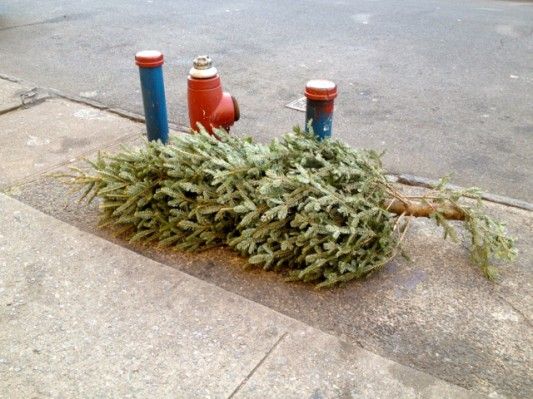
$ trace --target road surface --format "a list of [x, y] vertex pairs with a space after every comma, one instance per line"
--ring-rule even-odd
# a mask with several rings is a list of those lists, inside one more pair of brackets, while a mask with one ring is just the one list
[[285, 104], [301, 96], [307, 79], [324, 77], [337, 81], [339, 88], [334, 134], [352, 145], [386, 150], [385, 165], [391, 171], [434, 178], [451, 173], [455, 184], [479, 186], [490, 192], [533, 202], [533, 2], [473, 0], [260, 1], [187, 1], [183, 0], [111, 1], [94, 0], [58, 1], [5, 0], [0, 5], [0, 72], [73, 95], [80, 95], [114, 106], [137, 112], [142, 111], [137, 70], [132, 57], [140, 49], [161, 49], [166, 57], [165, 75], [170, 119], [179, 124], [187, 124], [186, 77], [192, 59], [198, 54], [209, 53], [220, 71], [225, 88], [239, 99], [243, 118], [233, 131], [266, 141], [303, 121], [304, 113], [285, 108]]

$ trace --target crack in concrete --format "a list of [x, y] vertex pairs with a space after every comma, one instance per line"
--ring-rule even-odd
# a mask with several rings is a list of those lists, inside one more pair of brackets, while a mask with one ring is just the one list
[[506, 299], [503, 295], [497, 293], [497, 297], [510, 307], [523, 318], [526, 323], [529, 327], [532, 327], [533, 325], [531, 321], [525, 313], [514, 305], [513, 303]]
[[85, 19], [92, 14], [88, 13], [79, 13], [75, 14], [66, 14], [59, 16], [29, 23], [9, 26], [0, 28], [0, 31], [4, 31], [33, 26], [34, 26], [59, 23], [63, 22], [76, 20]]
[[0, 28], [0, 31], [5, 31], [10, 30], [27, 27], [41, 25], [57, 23], [62, 22], [58, 19], [65, 20], [66, 20], [66, 15], [62, 16], [64, 17], [58, 17], [36, 22], [23, 24], [4, 27]]
[[266, 360], [269, 356], [279, 345], [282, 341], [288, 334], [286, 331], [274, 344], [257, 364], [235, 389], [228, 397], [227, 399], [231, 399], [240, 391], [253, 375], [256, 371]]

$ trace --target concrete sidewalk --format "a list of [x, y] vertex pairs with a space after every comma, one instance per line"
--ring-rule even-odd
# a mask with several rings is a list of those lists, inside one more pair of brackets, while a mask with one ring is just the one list
[[[242, 370], [230, 381], [241, 395], [252, 386], [268, 381], [284, 390], [289, 389], [277, 380], [290, 381], [298, 393], [309, 392], [311, 397], [350, 396], [343, 390], [347, 369], [364, 382], [368, 366], [359, 368], [359, 347], [399, 364], [428, 373], [437, 379], [492, 397], [531, 397], [532, 334], [531, 330], [533, 279], [533, 212], [486, 202], [487, 211], [496, 218], [506, 222], [511, 234], [516, 237], [520, 254], [516, 262], [503, 265], [498, 283], [489, 282], [469, 263], [467, 252], [458, 245], [441, 240], [441, 231], [429, 220], [416, 220], [407, 238], [406, 249], [412, 261], [397, 259], [370, 277], [338, 289], [317, 291], [309, 284], [287, 284], [277, 273], [243, 269], [247, 261], [223, 247], [197, 254], [185, 254], [151, 247], [133, 246], [97, 228], [97, 205], [79, 205], [67, 186], [46, 176], [50, 172], [63, 171], [69, 165], [82, 166], [81, 157], [93, 158], [98, 150], [114, 151], [122, 144], [136, 145], [143, 142], [144, 125], [97, 104], [89, 105], [56, 96], [33, 86], [0, 79], [0, 190], [28, 205], [53, 217], [45, 224], [64, 226], [56, 218], [87, 233], [71, 228], [88, 252], [82, 254], [74, 243], [69, 250], [80, 256], [68, 257], [68, 262], [84, 270], [68, 278], [70, 286], [61, 288], [62, 277], [71, 272], [62, 259], [66, 238], [48, 233], [54, 228], [41, 228], [29, 222], [16, 241], [9, 223], [0, 225], [3, 251], [15, 251], [29, 266], [10, 271], [50, 277], [49, 284], [57, 284], [59, 300], [49, 286], [42, 309], [58, 300], [50, 315], [70, 302], [75, 310], [53, 325], [47, 317], [39, 320], [45, 332], [34, 340], [58, 339], [50, 353], [58, 359], [64, 342], [53, 336], [62, 324], [76, 323], [71, 330], [94, 347], [96, 359], [107, 357], [106, 346], [117, 342], [134, 350], [140, 331], [121, 337], [118, 329], [127, 330], [126, 319], [113, 320], [123, 307], [129, 321], [136, 310], [152, 306], [150, 318], [157, 319], [160, 303], [169, 304], [152, 292], [131, 298], [127, 294], [142, 288], [119, 288], [134, 278], [142, 279], [146, 263], [154, 270], [167, 266], [154, 284], [163, 286], [177, 270], [233, 293], [243, 303], [259, 303], [258, 308], [282, 317], [276, 333], [268, 334], [271, 324], [261, 324], [248, 336], [227, 330], [220, 330], [218, 319], [241, 317], [234, 313], [225, 313], [226, 306], [195, 312], [199, 305], [190, 308], [187, 291], [177, 291], [188, 285], [166, 288], [164, 292], [179, 304], [179, 318], [200, 317], [204, 311], [212, 315], [222, 308], [222, 316], [212, 316], [212, 325], [204, 324], [201, 331], [215, 331], [213, 359], [225, 358], [233, 371], [242, 358]], [[137, 274], [131, 276], [102, 262], [90, 269], [99, 283], [100, 303], [90, 305], [89, 294], [64, 302], [65, 291], [83, 294], [76, 286], [79, 280], [94, 288], [97, 284], [86, 279], [85, 270], [94, 255], [84, 243], [97, 235], [120, 246], [108, 245], [107, 254], [98, 253], [99, 259], [119, 260], [134, 255], [121, 247], [129, 248], [152, 260], [139, 256]], [[145, 341], [140, 348], [153, 354], [131, 360], [132, 367], [106, 370], [129, 370], [130, 381], [137, 375], [135, 364], [145, 363], [158, 370], [171, 361], [164, 345], [150, 348]], [[70, 353], [68, 370], [75, 369], [75, 376], [98, 375], [98, 363], [90, 359], [81, 359]], [[163, 390], [167, 383], [162, 376], [188, 375], [173, 364], [172, 369], [143, 384], [160, 383]], [[194, 335], [189, 324], [176, 322], [178, 307], [166, 315], [177, 333], [182, 330]], [[201, 383], [215, 391], [225, 372], [209, 371], [210, 361], [205, 361], [205, 369], [215, 377]], [[248, 337], [222, 352], [219, 336]], [[19, 290], [9, 287], [21, 295], [42, 295], [41, 285], [35, 284]], [[17, 214], [16, 208], [24, 206], [3, 198], [1, 203], [10, 204], [15, 219], [28, 212], [45, 217], [32, 209]], [[39, 368], [39, 358], [28, 352], [21, 352], [30, 366]], [[45, 251], [56, 256], [41, 274], [40, 269]], [[332, 385], [312, 392], [307, 389], [323, 379], [337, 385]], [[36, 238], [43, 240], [39, 252], [23, 249]], [[21, 316], [32, 329], [37, 316], [31, 312]], [[429, 395], [426, 388], [414, 383], [413, 394]], [[50, 375], [49, 384], [59, 388], [64, 379]], [[87, 348], [67, 340], [65, 351]], [[78, 396], [99, 395], [95, 384]], [[94, 316], [85, 322], [74, 318], [83, 311]], [[268, 392], [262, 395], [258, 389], [255, 396], [273, 396], [276, 387], [268, 386]], [[292, 350], [290, 358], [280, 359], [275, 355], [283, 351]], [[392, 396], [398, 385], [391, 384], [382, 388]], [[296, 338], [308, 326], [313, 328], [301, 341]], [[13, 375], [26, 378], [14, 370], [21, 367], [11, 364]], [[9, 307], [0, 307], [0, 312], [10, 312], [15, 301]], [[142, 332], [152, 327], [145, 318]], [[221, 397], [233, 391], [225, 385]], [[218, 299], [220, 288], [213, 288], [213, 296]], [[247, 376], [260, 362], [260, 366], [247, 381]], [[275, 350], [261, 363], [262, 358], [275, 346]], [[330, 375], [330, 363], [339, 369]], [[100, 378], [98, 387], [105, 387], [106, 381]], [[16, 279], [21, 285], [26, 280], [20, 275]], [[353, 388], [364, 392], [357, 381]], [[324, 345], [332, 345], [332, 350], [324, 351]], [[263, 314], [253, 310], [250, 317]], [[193, 356], [183, 348], [185, 356]], [[193, 378], [190, 386], [198, 386]]]
[[264, 307], [68, 225], [5, 196], [0, 195], [0, 321], [0, 398], [49, 397], [121, 397], [312, 398], [341, 397], [364, 398], [465, 398], [478, 395], [368, 352]]

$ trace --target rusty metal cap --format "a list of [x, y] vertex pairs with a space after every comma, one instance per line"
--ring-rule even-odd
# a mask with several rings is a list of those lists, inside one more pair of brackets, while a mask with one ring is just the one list
[[202, 55], [198, 56], [194, 59], [193, 64], [194, 68], [201, 70], [208, 69], [212, 67], [212, 60], [209, 55]]
[[337, 87], [335, 83], [331, 81], [322, 79], [315, 79], [307, 82], [305, 89], [305, 96], [309, 99], [313, 100], [326, 101], [333, 100], [337, 95]]
[[140, 67], [149, 68], [153, 68], [161, 66], [164, 62], [164, 58], [163, 54], [159, 51], [155, 50], [144, 50], [136, 53], [135, 60], [136, 64]]

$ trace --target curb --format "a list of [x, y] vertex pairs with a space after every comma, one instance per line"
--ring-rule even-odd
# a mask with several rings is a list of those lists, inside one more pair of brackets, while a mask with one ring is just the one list
[[[143, 115], [130, 111], [122, 109], [115, 107], [109, 107], [103, 104], [96, 101], [77, 96], [69, 95], [63, 93], [55, 89], [47, 89], [47, 91], [57, 98], [62, 98], [74, 102], [93, 107], [103, 111], [106, 111], [117, 115], [130, 120], [141, 123], [145, 123], [145, 118]], [[169, 121], [169, 128], [173, 130], [185, 133], [189, 133], [190, 131], [187, 127], [178, 124], [174, 122]]]
[[11, 103], [0, 107], [0, 115], [2, 115], [12, 111], [16, 110], [21, 107], [21, 104], [19, 103]]
[[[97, 101], [73, 95], [66, 94], [56, 89], [50, 88], [43, 88], [32, 85], [28, 85], [34, 87], [22, 94], [20, 104], [10, 104], [6, 107], [0, 110], [0, 115], [4, 114], [22, 107], [28, 107], [39, 104], [49, 98], [61, 98], [112, 113], [130, 120], [141, 123], [145, 123], [145, 117], [141, 114], [115, 107], [110, 107]], [[426, 188], [433, 188], [440, 182], [437, 180], [409, 174], [400, 174], [388, 173], [387, 176], [391, 178], [394, 182], [410, 186]], [[482, 193], [481, 198], [486, 201], [520, 209], [529, 211], [533, 211], [533, 204], [522, 200], [490, 193]], [[188, 127], [169, 121], [169, 127], [173, 130], [189, 134], [190, 130]], [[24, 80], [0, 73], [0, 79], [22, 84], [26, 83]], [[465, 187], [450, 184], [445, 187], [455, 190], [460, 190]]]
[[[486, 201], [529, 211], [533, 211], [533, 204], [526, 201], [520, 200], [505, 196], [489, 193], [481, 193], [481, 198]], [[407, 174], [400, 174], [396, 175], [392, 174], [390, 176], [394, 177], [396, 182], [401, 184], [418, 187], [429, 188], [433, 188], [439, 184], [438, 180]], [[464, 187], [456, 185], [450, 184], [445, 187], [454, 190], [463, 190]]]
[[[125, 118], [136, 122], [145, 123], [145, 117], [141, 114], [115, 107], [110, 107], [97, 101], [78, 96], [66, 94], [56, 89], [39, 87], [34, 85], [26, 85], [33, 87], [27, 91], [42, 94], [38, 101], [21, 101], [20, 105], [14, 104], [11, 108], [0, 111], [0, 115], [23, 106], [31, 106], [36, 104], [49, 98], [61, 98], [115, 114]], [[174, 130], [180, 132], [189, 133], [189, 128], [169, 120], [169, 127]], [[15, 83], [23, 84], [27, 83], [24, 80], [0, 73], [0, 79], [6, 80]], [[26, 93], [22, 94], [23, 98]]]

